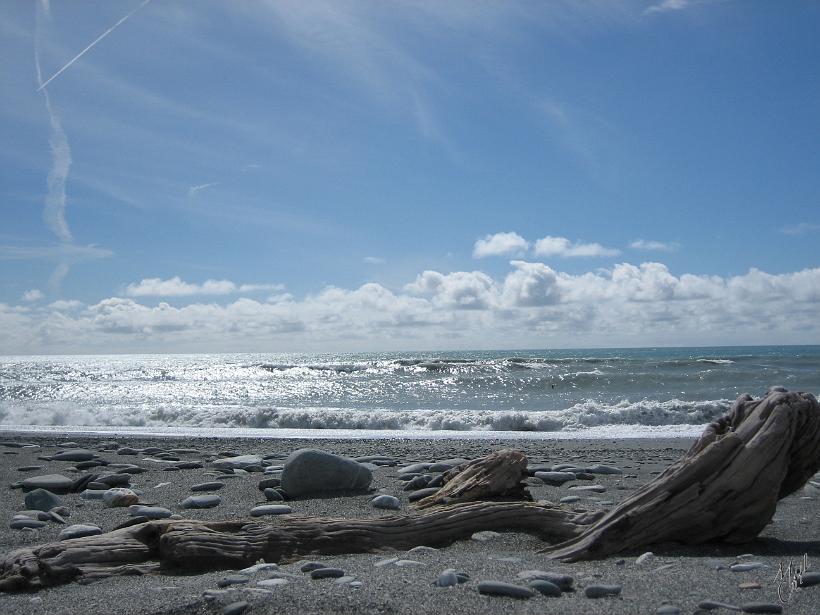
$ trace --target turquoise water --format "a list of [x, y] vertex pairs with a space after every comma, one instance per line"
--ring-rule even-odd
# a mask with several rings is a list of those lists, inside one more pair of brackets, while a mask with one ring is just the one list
[[762, 347], [729, 347], [343, 354], [243, 354], [0, 357], [0, 425], [151, 427], [152, 431], [182, 427], [215, 428], [391, 430], [524, 431], [557, 432], [614, 427], [622, 434], [631, 426], [702, 425], [720, 416], [737, 396], [747, 392], [758, 396], [774, 385], [815, 393], [820, 392], [820, 346], [770, 346]]

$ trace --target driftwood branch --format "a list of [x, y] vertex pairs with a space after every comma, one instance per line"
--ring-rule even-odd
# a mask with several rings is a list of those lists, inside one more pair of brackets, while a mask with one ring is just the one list
[[417, 516], [394, 516], [372, 519], [279, 518], [271, 522], [203, 522], [188, 520], [158, 520], [95, 536], [84, 537], [11, 552], [0, 561], [0, 591], [28, 590], [75, 580], [87, 580], [108, 576], [162, 571], [171, 572], [190, 572], [244, 567], [259, 561], [280, 562], [306, 555], [373, 552], [386, 548], [405, 549], [420, 545], [441, 547], [481, 530], [503, 530], [528, 532], [550, 541], [561, 541], [578, 534], [601, 514], [573, 514], [554, 506], [514, 502], [474, 502], [438, 508]]
[[718, 540], [733, 543], [749, 541], [758, 535], [773, 517], [778, 500], [801, 487], [820, 467], [820, 406], [812, 395], [776, 389], [757, 401], [746, 394], [737, 400], [728, 414], [708, 427], [684, 457], [615, 508], [586, 532], [564, 543], [545, 550], [554, 558], [567, 561], [603, 557], [623, 550], [666, 541], [694, 544]]

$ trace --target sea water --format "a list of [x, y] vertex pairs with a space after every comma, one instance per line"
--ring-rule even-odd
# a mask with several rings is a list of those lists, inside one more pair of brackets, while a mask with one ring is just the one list
[[0, 357], [0, 426], [6, 429], [117, 431], [227, 435], [281, 435], [365, 437], [388, 434], [394, 437], [444, 436], [497, 437], [512, 433], [517, 437], [609, 437], [694, 435], [725, 412], [740, 394], [762, 395], [773, 384], [816, 394], [820, 392], [820, 346], [768, 346], [764, 347], [728, 347], [329, 354], [250, 354], [35, 356]]

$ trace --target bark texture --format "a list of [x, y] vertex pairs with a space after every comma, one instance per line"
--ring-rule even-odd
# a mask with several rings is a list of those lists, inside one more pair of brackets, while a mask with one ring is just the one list
[[523, 481], [527, 478], [527, 457], [519, 451], [503, 450], [483, 458], [474, 460], [447, 471], [444, 476], [444, 485], [434, 494], [418, 501], [415, 506], [422, 509], [438, 505], [445, 505], [462, 502], [499, 499], [520, 500], [532, 500]]
[[569, 561], [602, 557], [621, 551], [666, 541], [694, 544], [718, 540], [735, 544], [751, 540], [768, 524], [774, 514], [778, 500], [797, 490], [820, 469], [820, 407], [812, 394], [790, 393], [778, 387], [760, 399], [754, 400], [748, 395], [739, 397], [729, 413], [708, 427], [684, 457], [615, 508], [581, 535], [546, 550], [553, 558]]
[[210, 570], [242, 568], [258, 561], [280, 562], [306, 555], [374, 552], [386, 548], [405, 549], [421, 545], [442, 547], [482, 530], [526, 531], [549, 541], [561, 541], [577, 534], [599, 518], [600, 514], [575, 514], [554, 506], [516, 502], [472, 502], [437, 508], [417, 516], [393, 516], [374, 519], [348, 519], [283, 517], [267, 522], [202, 522], [190, 520], [158, 520], [102, 534], [13, 551], [0, 559], [0, 591], [28, 590], [72, 581], [87, 581], [108, 576], [164, 571], [189, 573]]

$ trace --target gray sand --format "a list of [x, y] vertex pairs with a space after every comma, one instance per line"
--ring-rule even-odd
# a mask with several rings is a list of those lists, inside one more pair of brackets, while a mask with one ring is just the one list
[[[650, 547], [655, 557], [640, 566], [635, 561], [646, 549], [598, 561], [569, 564], [555, 563], [537, 552], [544, 543], [525, 534], [506, 533], [484, 542], [466, 540], [437, 551], [395, 552], [311, 558], [341, 569], [363, 583], [359, 588], [335, 583], [333, 579], [312, 580], [294, 563], [282, 563], [279, 570], [296, 575], [287, 586], [257, 587], [254, 582], [271, 577], [271, 573], [256, 573], [251, 583], [228, 590], [210, 599], [206, 596], [230, 570], [190, 576], [155, 576], [112, 578], [85, 585], [74, 583], [29, 594], [0, 594], [0, 613], [72, 614], [77, 613], [219, 613], [225, 604], [244, 599], [252, 605], [246, 613], [550, 613], [654, 613], [666, 600], [686, 613], [694, 613], [700, 600], [713, 600], [737, 605], [750, 602], [778, 603], [776, 576], [779, 564], [796, 563], [807, 553], [812, 569], [820, 569], [820, 517], [817, 513], [820, 491], [809, 486], [781, 502], [774, 521], [757, 541], [749, 544], [684, 547], [669, 544]], [[297, 448], [312, 447], [350, 456], [381, 454], [407, 462], [481, 456], [504, 447], [526, 451], [532, 463], [602, 463], [622, 468], [625, 475], [597, 476], [595, 482], [608, 487], [605, 493], [584, 495], [572, 508], [602, 509], [601, 500], [619, 501], [683, 454], [690, 444], [687, 440], [530, 441], [498, 440], [294, 440], [155, 438], [119, 438], [118, 443], [132, 447], [196, 448], [202, 455], [183, 455], [184, 460], [211, 460], [217, 451], [286, 455]], [[226, 479], [219, 508], [183, 511], [178, 504], [191, 493], [189, 486], [214, 479], [206, 474], [211, 468], [164, 473], [162, 464], [105, 452], [102, 457], [113, 462], [132, 462], [153, 470], [134, 477], [132, 484], [143, 492], [142, 499], [198, 519], [248, 518], [249, 509], [265, 500], [256, 485], [263, 476], [257, 473]], [[33, 474], [66, 473], [72, 462], [38, 461], [36, 456], [53, 454], [65, 438], [1, 434], [0, 440], [39, 443], [37, 451], [0, 447], [0, 520], [0, 552], [56, 540], [60, 527], [54, 524], [33, 532], [8, 529], [12, 514], [24, 508], [22, 491], [8, 489], [9, 484]], [[481, 596], [476, 589], [479, 580], [516, 581], [516, 573], [530, 568], [571, 574], [579, 591], [556, 598], [537, 596], [529, 600]], [[376, 517], [393, 513], [372, 508], [369, 495], [292, 501], [294, 514], [315, 516]], [[69, 523], [93, 523], [108, 531], [129, 517], [124, 509], [107, 509], [98, 501], [83, 501], [75, 494], [60, 496], [72, 512]], [[403, 512], [414, 514], [394, 468], [376, 469], [372, 488], [401, 498]], [[783, 612], [806, 615], [820, 613], [820, 586], [796, 591]], [[470, 581], [457, 587], [437, 588], [430, 585], [446, 567], [469, 573]], [[584, 596], [583, 588], [592, 584], [618, 584], [624, 586], [620, 597], [593, 600]], [[532, 479], [530, 490], [536, 500], [558, 501], [573, 483], [551, 488]], [[717, 568], [741, 561], [762, 562], [768, 567], [742, 573]], [[94, 451], [110, 437], [75, 437], [71, 440]], [[389, 557], [420, 561], [421, 566], [374, 565]], [[42, 471], [20, 472], [18, 466], [43, 465]], [[758, 589], [740, 588], [740, 584], [759, 583]]]

